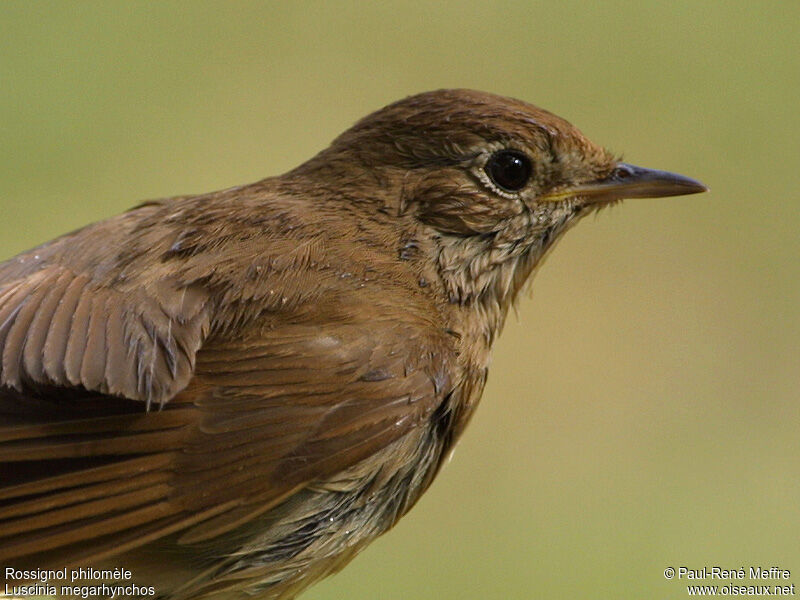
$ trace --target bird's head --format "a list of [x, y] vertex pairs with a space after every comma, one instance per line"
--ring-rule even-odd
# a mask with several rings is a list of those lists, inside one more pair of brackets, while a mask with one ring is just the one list
[[522, 101], [470, 90], [441, 90], [412, 96], [372, 113], [336, 139], [329, 150], [319, 156], [327, 164], [360, 165], [372, 182], [371, 187], [389, 191], [379, 196], [385, 210], [411, 216], [436, 244], [439, 272], [452, 302], [465, 304], [483, 300], [507, 307], [537, 264], [561, 234], [583, 215], [621, 199], [681, 195], [706, 191], [705, 185], [681, 175], [633, 166], [589, 140], [566, 120]]

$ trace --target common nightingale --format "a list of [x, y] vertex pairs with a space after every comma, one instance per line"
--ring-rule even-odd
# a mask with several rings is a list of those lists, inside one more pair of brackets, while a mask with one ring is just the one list
[[[283, 175], [216, 192], [146, 202], [125, 213], [65, 235], [0, 264], [0, 565], [17, 569], [126, 567], [136, 583], [167, 599], [292, 598], [315, 581], [341, 568], [372, 540], [392, 527], [429, 486], [472, 416], [486, 382], [490, 350], [520, 289], [559, 237], [580, 218], [620, 199], [693, 194], [707, 189], [688, 177], [625, 164], [559, 117], [521, 101], [470, 90], [440, 90], [406, 98], [365, 117], [312, 159]], [[23, 573], [4, 571], [6, 585], [19, 585]]]

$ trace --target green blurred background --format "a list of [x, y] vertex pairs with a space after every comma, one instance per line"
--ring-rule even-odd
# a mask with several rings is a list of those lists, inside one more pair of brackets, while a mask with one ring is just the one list
[[148, 198], [218, 189], [280, 173], [314, 154], [359, 117], [405, 95], [441, 87], [471, 87], [526, 99], [570, 119], [591, 137], [636, 163], [701, 178], [713, 191], [703, 196], [627, 202], [581, 224], [559, 245], [498, 343], [484, 402], [453, 460], [413, 511], [339, 575], [321, 583], [305, 599], [674, 598], [686, 596], [685, 583], [664, 580], [665, 567], [777, 565], [791, 570], [800, 588], [800, 135], [799, 2], [453, 2], [432, 3], [267, 3], [261, 2], [57, 3], [5, 2], [0, 5], [0, 256], [4, 257]]

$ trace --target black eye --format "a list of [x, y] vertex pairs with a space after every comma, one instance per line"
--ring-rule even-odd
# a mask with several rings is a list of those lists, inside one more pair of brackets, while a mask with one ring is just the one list
[[528, 157], [521, 152], [512, 150], [500, 150], [491, 156], [485, 166], [485, 171], [493, 183], [505, 191], [517, 191], [523, 188], [528, 183], [533, 171], [532, 165]]

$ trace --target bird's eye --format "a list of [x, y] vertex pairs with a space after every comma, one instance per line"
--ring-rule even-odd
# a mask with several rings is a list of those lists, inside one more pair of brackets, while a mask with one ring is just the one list
[[514, 150], [500, 150], [492, 155], [487, 162], [485, 168], [486, 173], [493, 183], [503, 190], [513, 192], [521, 190], [528, 182], [533, 172], [532, 165], [529, 158], [524, 153]]

